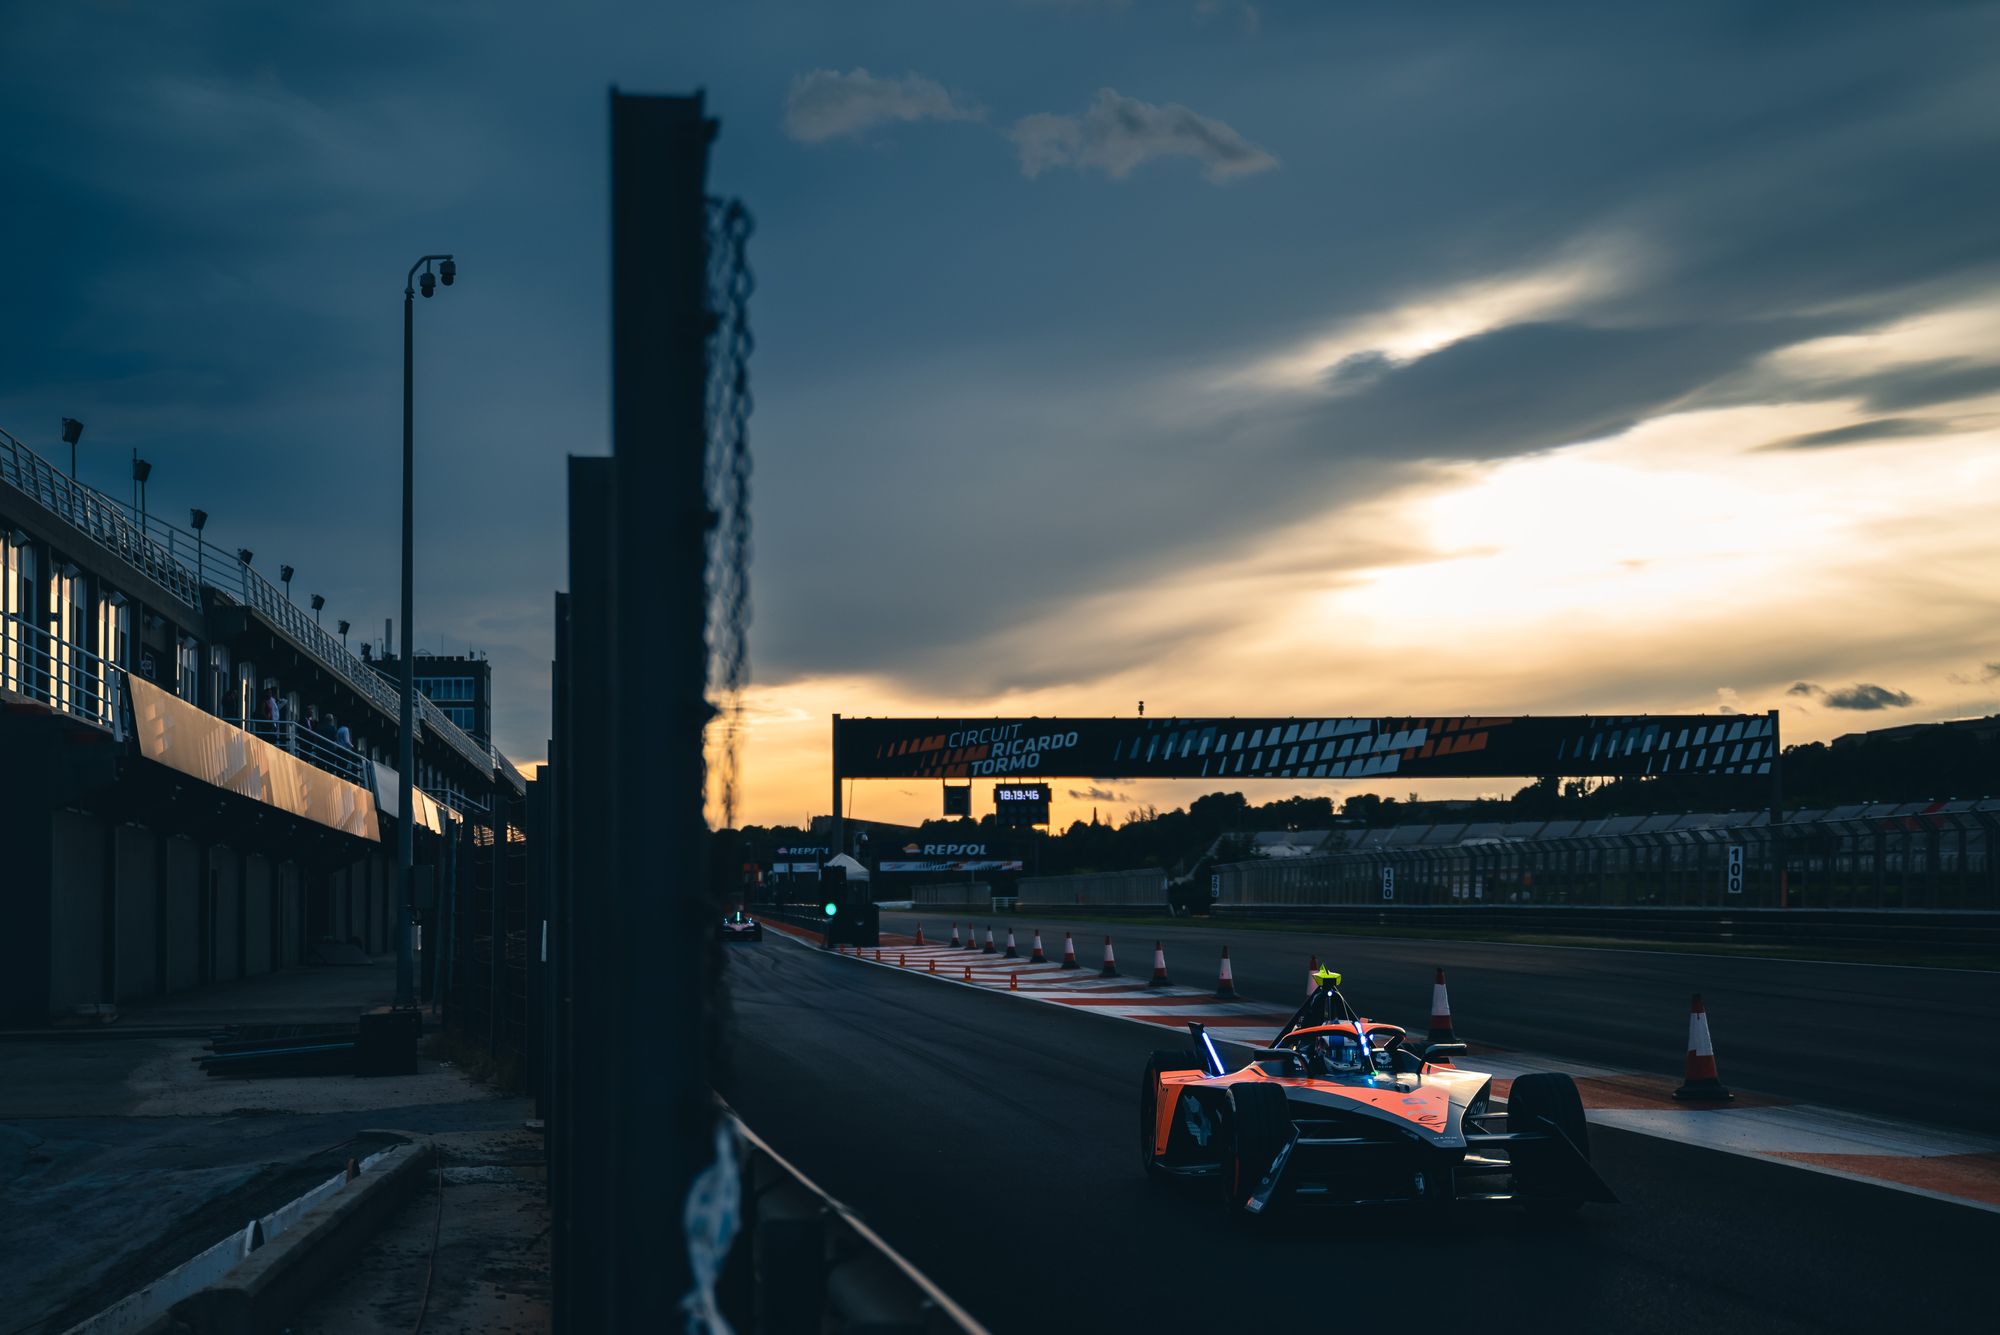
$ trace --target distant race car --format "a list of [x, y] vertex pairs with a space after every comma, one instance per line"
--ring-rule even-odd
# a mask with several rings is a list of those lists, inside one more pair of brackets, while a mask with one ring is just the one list
[[717, 940], [722, 941], [762, 941], [763, 931], [761, 923], [745, 914], [740, 909], [720, 920], [717, 930]]
[[1199, 1051], [1155, 1051], [1147, 1065], [1140, 1094], [1138, 1137], [1142, 1164], [1153, 1178], [1218, 1180], [1226, 1208], [1239, 1215], [1264, 1216], [1294, 1203], [1449, 1205], [1459, 1200], [1516, 1201], [1538, 1211], [1572, 1211], [1586, 1202], [1613, 1203], [1618, 1199], [1590, 1165], [1587, 1129], [1578, 1092], [1568, 1075], [1541, 1072], [1514, 1078], [1502, 1114], [1491, 1111], [1491, 1076], [1451, 1065], [1467, 1051], [1464, 1043], [1432, 1044], [1419, 1053], [1397, 1026], [1358, 1017], [1338, 989], [1340, 975], [1322, 970], [1319, 986], [1267, 1049], [1254, 1050], [1247, 1065], [1231, 1072], [1200, 1023], [1189, 1024]]

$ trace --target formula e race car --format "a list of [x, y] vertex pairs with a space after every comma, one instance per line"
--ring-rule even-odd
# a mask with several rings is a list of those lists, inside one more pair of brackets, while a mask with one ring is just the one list
[[1231, 1072], [1201, 1024], [1190, 1023], [1197, 1051], [1156, 1051], [1147, 1064], [1140, 1093], [1138, 1137], [1142, 1165], [1155, 1180], [1214, 1179], [1232, 1213], [1260, 1217], [1295, 1203], [1448, 1205], [1463, 1200], [1516, 1201], [1540, 1211], [1571, 1211], [1586, 1202], [1615, 1203], [1617, 1198], [1592, 1167], [1582, 1105], [1574, 1083], [1563, 1074], [1531, 1073], [1514, 1079], [1502, 1113], [1492, 1111], [1492, 1077], [1452, 1065], [1467, 1049], [1462, 1043], [1435, 1043], [1418, 1052], [1398, 1026], [1359, 1017], [1339, 991], [1340, 976], [1322, 969], [1315, 992], [1266, 1049], [1252, 1050], [1248, 1064]]
[[722, 919], [717, 928], [717, 939], [724, 942], [737, 941], [759, 941], [763, 939], [761, 922], [738, 910]]

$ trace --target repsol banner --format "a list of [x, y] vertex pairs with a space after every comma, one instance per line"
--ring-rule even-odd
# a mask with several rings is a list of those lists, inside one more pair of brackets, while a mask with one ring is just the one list
[[1196, 719], [906, 719], [834, 718], [835, 778], [1113, 777], [1118, 778], [1270, 778], [1623, 776], [1660, 774], [1767, 775], [1780, 745], [1775, 715], [1643, 715], [1639, 716], [1581, 716]]

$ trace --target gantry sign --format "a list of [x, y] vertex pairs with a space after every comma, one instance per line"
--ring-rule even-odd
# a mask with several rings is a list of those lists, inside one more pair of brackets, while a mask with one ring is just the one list
[[879, 719], [833, 717], [833, 766], [837, 794], [839, 780], [1008, 777], [1352, 779], [1391, 776], [1401, 778], [1770, 774], [1779, 750], [1776, 711], [1765, 715], [1696, 715], [1191, 719], [1108, 718]]

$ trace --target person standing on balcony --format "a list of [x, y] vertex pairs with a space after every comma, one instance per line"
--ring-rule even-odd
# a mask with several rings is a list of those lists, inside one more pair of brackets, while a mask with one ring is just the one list
[[279, 720], [280, 711], [278, 697], [274, 687], [267, 687], [263, 701], [259, 709], [259, 718], [275, 725]]
[[344, 723], [337, 727], [335, 734], [335, 739], [342, 748], [352, 750], [353, 746], [352, 736], [349, 729]]
[[307, 731], [316, 735], [321, 733], [321, 722], [315, 705], [308, 705], [304, 725]]

